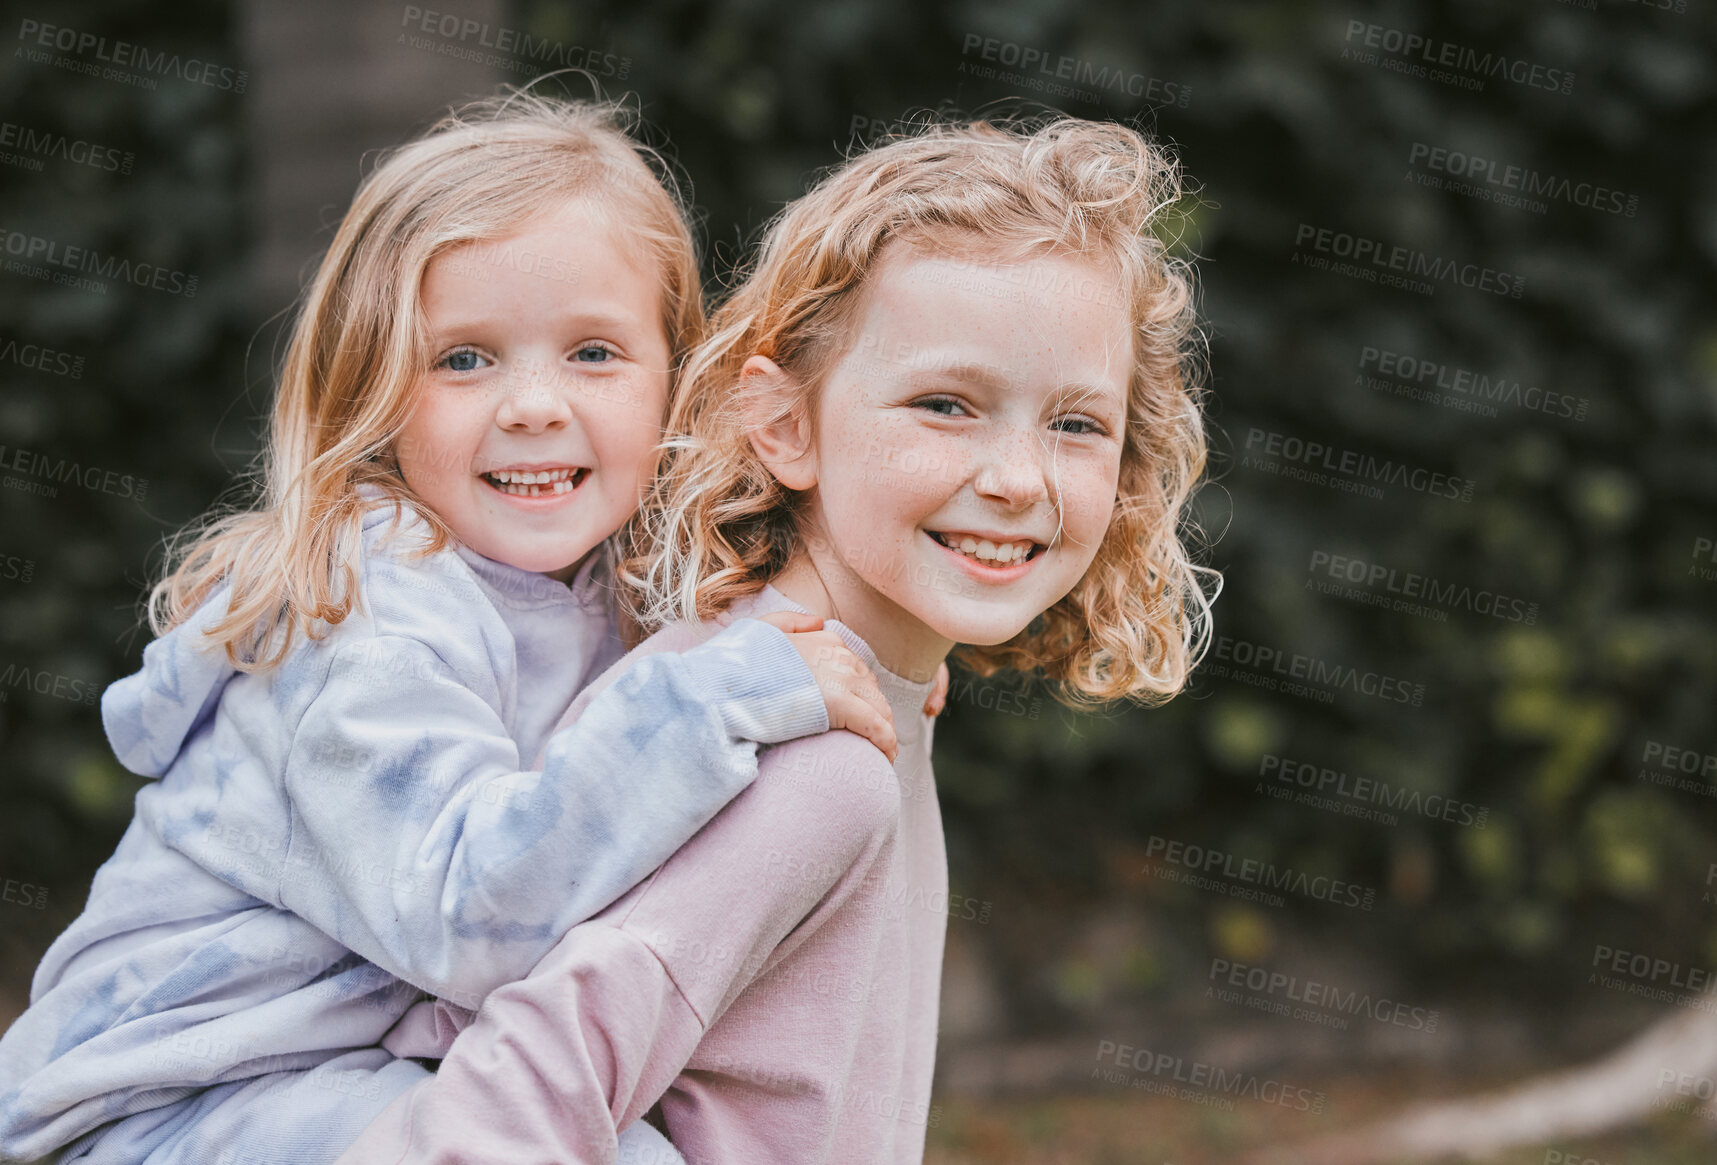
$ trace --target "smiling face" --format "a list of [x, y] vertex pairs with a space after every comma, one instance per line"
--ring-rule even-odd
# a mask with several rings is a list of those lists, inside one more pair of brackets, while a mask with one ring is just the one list
[[431, 361], [414, 386], [415, 408], [394, 447], [405, 481], [465, 545], [490, 559], [563, 578], [634, 513], [653, 469], [669, 382], [670, 346], [662, 323], [658, 273], [614, 243], [614, 229], [584, 201], [575, 198], [502, 239], [454, 246], [430, 261], [423, 278], [420, 297], [431, 337]]
[[803, 548], [776, 585], [796, 598], [820, 583], [838, 616], [868, 641], [887, 667], [923, 678], [954, 642], [988, 646], [1008, 641], [1073, 588], [1090, 565], [1110, 524], [1117, 494], [1132, 354], [1129, 321], [1114, 296], [1092, 294], [1115, 284], [1115, 276], [1088, 260], [1059, 254], [976, 264], [896, 245], [879, 260], [856, 312], [856, 339], [823, 380], [807, 456], [770, 465], [787, 486], [808, 490]]

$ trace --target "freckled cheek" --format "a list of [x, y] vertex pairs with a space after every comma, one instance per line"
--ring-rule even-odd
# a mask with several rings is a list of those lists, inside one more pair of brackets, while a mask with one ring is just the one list
[[1099, 463], [1067, 467], [1062, 478], [1060, 495], [1064, 528], [1069, 538], [1077, 542], [1094, 545], [1107, 531], [1116, 503], [1116, 472], [1112, 467]]
[[[877, 450], [886, 443], [886, 437], [880, 443], [874, 434], [866, 434], [860, 426], [840, 417], [838, 423], [830, 424], [826, 418], [819, 442], [819, 457], [828, 471], [853, 475], [863, 464], [874, 460]], [[886, 428], [878, 428], [877, 433], [886, 434]]]
[[891, 443], [885, 438], [856, 440], [853, 453], [834, 462], [825, 458], [818, 488], [831, 519], [838, 514], [847, 529], [866, 532], [867, 537], [907, 541], [922, 518], [942, 505], [949, 490], [940, 483], [948, 466], [944, 454], [935, 448]]

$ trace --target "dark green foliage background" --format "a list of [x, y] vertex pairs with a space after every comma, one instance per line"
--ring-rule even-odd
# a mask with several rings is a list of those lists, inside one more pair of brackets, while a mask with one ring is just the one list
[[[1717, 584], [1690, 574], [1695, 537], [1717, 538], [1717, 323], [1712, 271], [1717, 258], [1716, 26], [1703, 3], [1678, 13], [1635, 3], [1218, 3], [806, 4], [776, 2], [563, 4], [526, 0], [512, 18], [535, 33], [624, 54], [647, 117], [666, 136], [706, 215], [712, 272], [725, 270], [769, 215], [878, 123], [928, 108], [971, 112], [1026, 91], [973, 76], [965, 36], [992, 37], [1190, 85], [1189, 105], [1153, 111], [1133, 98], [1061, 102], [1073, 115], [1138, 119], [1176, 147], [1200, 192], [1181, 220], [1183, 246], [1200, 257], [1210, 339], [1213, 476], [1198, 508], [1227, 583], [1216, 609], [1220, 634], [1424, 682], [1420, 709], [1342, 693], [1331, 706], [1203, 675], [1167, 708], [1080, 717], [963, 677], [938, 731], [937, 761], [955, 888], [996, 906], [980, 936], [1017, 1000], [1015, 1027], [1052, 1029], [1088, 1008], [1197, 981], [1211, 954], [1263, 959], [1292, 933], [1355, 948], [1433, 996], [1483, 984], [1545, 1006], [1606, 1001], [1584, 982], [1595, 943], [1708, 965], [1717, 960], [1717, 913], [1702, 895], [1717, 848], [1717, 799], [1636, 780], [1647, 740], [1717, 754]], [[136, 666], [135, 603], [162, 534], [209, 504], [243, 462], [265, 395], [246, 391], [245, 347], [266, 313], [245, 303], [245, 149], [237, 99], [177, 83], [145, 94], [11, 59], [0, 73], [4, 115], [136, 150], [136, 173], [126, 179], [63, 167], [0, 175], [4, 225], [200, 272], [195, 300], [117, 287], [108, 297], [61, 291], [17, 275], [0, 276], [0, 330], [89, 356], [78, 382], [0, 367], [0, 441], [147, 476], [145, 506], [72, 489], [53, 501], [0, 489], [0, 551], [36, 560], [35, 581], [0, 583], [0, 659], [105, 683]], [[0, 871], [74, 896], [124, 828], [133, 783], [107, 755], [94, 709], [12, 690], [0, 710]], [[1179, 890], [1143, 871], [1153, 834], [1329, 874], [1381, 891], [1369, 914], [1298, 899], [1273, 912]], [[1329, 227], [1525, 276], [1519, 301], [1443, 284], [1428, 298], [1292, 264], [1297, 224]], [[1456, 610], [1444, 624], [1323, 596], [1306, 587], [1313, 550], [1344, 554], [1538, 602], [1534, 626]], [[1271, 800], [1255, 790], [1267, 752], [1489, 807], [1483, 831], [1406, 815], [1392, 828]], [[1341, 59], [1348, 19], [1361, 19], [1576, 72], [1569, 97], [1492, 79], [1477, 93]], [[1376, 393], [1355, 381], [1361, 347], [1387, 348], [1588, 399], [1583, 422], [1505, 406], [1494, 419]], [[1254, 426], [1476, 480], [1467, 505], [1392, 488], [1380, 502], [1266, 474], [1241, 463]], [[1553, 202], [1543, 215], [1423, 188], [1404, 178], [1417, 141], [1638, 194], [1634, 218]], [[235, 59], [226, 9], [206, 4], [80, 7], [66, 22]], [[1093, 900], [1141, 904], [1173, 939], [1097, 959], [1056, 946], [1057, 926]]]
[[[0, 664], [103, 685], [135, 668], [148, 634], [139, 628], [139, 602], [164, 535], [208, 506], [254, 449], [253, 420], [263, 405], [243, 403], [245, 348], [256, 328], [245, 296], [246, 201], [243, 105], [232, 94], [169, 77], [153, 93], [24, 60], [19, 25], [25, 17], [235, 65], [227, 7], [212, 2], [154, 6], [92, 3], [8, 14], [5, 57], [0, 59], [0, 119], [133, 154], [128, 176], [51, 158], [39, 174], [10, 166], [0, 171], [0, 222], [8, 230], [195, 274], [200, 282], [192, 299], [112, 280], [107, 295], [66, 288], [15, 273], [0, 274], [0, 336], [86, 357], [81, 379], [0, 364], [0, 442], [9, 448], [148, 479], [142, 501], [62, 483], [52, 498], [6, 488], [0, 501], [0, 550], [35, 562], [32, 580], [0, 582]], [[127, 822], [135, 779], [116, 767], [93, 706], [34, 694], [26, 683], [8, 685], [0, 712], [0, 875], [47, 885], [54, 899], [77, 894]], [[217, 436], [225, 413], [236, 406], [244, 414], [223, 451]]]

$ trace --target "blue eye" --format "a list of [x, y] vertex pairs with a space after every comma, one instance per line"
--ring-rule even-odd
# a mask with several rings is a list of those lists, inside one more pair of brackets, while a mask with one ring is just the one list
[[914, 407], [923, 408], [942, 416], [950, 417], [967, 414], [964, 405], [957, 399], [950, 397], [928, 397], [914, 402]]
[[614, 354], [609, 348], [599, 345], [592, 344], [581, 347], [575, 354], [575, 358], [578, 362], [589, 363], [596, 363], [607, 362]]
[[438, 367], [457, 373], [466, 373], [475, 371], [482, 366], [484, 358], [474, 349], [464, 348], [450, 352], [438, 361]]
[[[1079, 417], [1064, 417], [1053, 423], [1053, 427], [1061, 431], [1080, 435], [1101, 432], [1100, 426], [1089, 418]], [[1076, 428], [1069, 428], [1064, 426], [1080, 426]]]

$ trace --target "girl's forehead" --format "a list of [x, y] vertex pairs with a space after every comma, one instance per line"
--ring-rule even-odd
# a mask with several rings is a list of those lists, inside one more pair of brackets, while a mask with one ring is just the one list
[[1118, 276], [1086, 255], [1040, 248], [1032, 253], [998, 257], [994, 248], [959, 251], [902, 248], [881, 263], [852, 317], [844, 345], [845, 372], [873, 382], [877, 388], [944, 385], [1005, 390], [1044, 400], [1074, 395], [1124, 408], [1134, 377], [1134, 339]]
[[1053, 237], [1051, 225], [1045, 223], [1042, 232], [1027, 237], [987, 234], [961, 229], [919, 230], [896, 236], [883, 245], [873, 261], [873, 268], [889, 262], [900, 263], [913, 259], [936, 260], [962, 266], [979, 267], [1015, 266], [1041, 260], [1060, 260], [1102, 268], [1119, 275], [1117, 255], [1099, 246], [1078, 247]]
[[885, 250], [864, 277], [861, 294], [866, 303], [906, 297], [974, 308], [983, 302], [1022, 308], [1047, 319], [1078, 310], [1130, 316], [1129, 283], [1118, 260], [1102, 253], [1041, 244], [1005, 248], [975, 243], [970, 247], [893, 245]]
[[1105, 336], [1110, 346], [1131, 335], [1130, 302], [1126, 282], [1117, 268], [1094, 255], [1041, 248], [1026, 254], [999, 255], [981, 250], [970, 252], [902, 250], [886, 256], [871, 270], [852, 318], [862, 334], [882, 330], [926, 337], [949, 329], [949, 321], [956, 318], [992, 340], [1002, 333], [1012, 348], [1029, 340], [1069, 335], [1069, 329], [1084, 337]]

